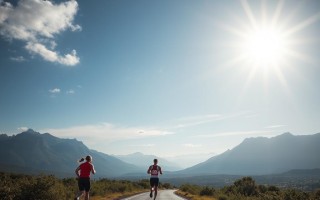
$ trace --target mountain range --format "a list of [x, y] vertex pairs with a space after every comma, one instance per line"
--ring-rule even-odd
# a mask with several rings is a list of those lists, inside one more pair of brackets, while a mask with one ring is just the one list
[[[79, 164], [77, 160], [87, 155], [92, 155], [94, 164], [97, 171], [96, 177], [123, 177], [132, 174], [146, 178], [146, 166], [151, 165], [153, 159], [158, 157], [153, 155], [144, 155], [140, 152], [122, 156], [113, 156], [90, 149], [81, 142], [75, 139], [63, 139], [53, 136], [48, 133], [41, 134], [30, 129], [17, 135], [9, 136], [4, 134], [0, 135], [0, 171], [26, 173], [49, 173], [64, 177], [74, 176], [74, 170]], [[320, 168], [320, 158], [318, 154], [320, 151], [320, 134], [295, 136], [289, 133], [270, 138], [261, 137], [253, 138], [248, 138], [234, 148], [219, 155], [214, 156], [203, 162], [182, 170], [177, 164], [159, 158], [162, 167], [167, 171], [162, 178], [175, 177], [184, 177], [221, 174], [238, 175], [258, 175], [280, 173], [295, 169], [311, 169]]]
[[319, 154], [320, 150], [320, 133], [312, 135], [303, 135], [295, 136], [290, 133], [283, 133], [285, 134], [270, 138], [261, 137], [255, 138], [247, 138], [240, 144], [234, 148], [211, 158], [206, 161], [186, 169], [178, 172], [180, 174], [196, 175], [203, 174], [222, 174], [245, 175], [258, 175], [280, 173], [295, 169], [309, 169], [320, 168], [320, 158]]
[[0, 135], [0, 157], [2, 158], [0, 161], [0, 170], [3, 171], [25, 173], [52, 173], [58, 176], [75, 176], [74, 170], [80, 164], [76, 161], [87, 155], [92, 155], [95, 168], [100, 177], [110, 177], [119, 176], [126, 173], [138, 172], [142, 171], [139, 167], [122, 161], [112, 156], [93, 150], [91, 150], [81, 142], [74, 139], [63, 139], [55, 137], [48, 133], [41, 134], [30, 129], [14, 136], [8, 136], [4, 134]]
[[116, 155], [114, 156], [125, 162], [136, 165], [137, 166], [145, 169], [146, 172], [148, 166], [152, 164], [153, 164], [153, 159], [157, 158], [159, 161], [159, 166], [160, 166], [166, 171], [175, 171], [183, 169], [177, 164], [173, 162], [167, 161], [166, 159], [153, 155], [145, 155], [139, 152], [138, 152], [127, 155]]

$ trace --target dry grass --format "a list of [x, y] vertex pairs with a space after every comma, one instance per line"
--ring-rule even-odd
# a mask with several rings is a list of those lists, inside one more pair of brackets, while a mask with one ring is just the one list
[[113, 200], [118, 199], [124, 195], [119, 193], [113, 193], [115, 194], [106, 195], [105, 197], [97, 196], [90, 197], [91, 200]]
[[213, 197], [203, 196], [193, 195], [179, 190], [175, 192], [177, 193], [176, 194], [180, 196], [189, 200], [217, 200], [217, 199]]

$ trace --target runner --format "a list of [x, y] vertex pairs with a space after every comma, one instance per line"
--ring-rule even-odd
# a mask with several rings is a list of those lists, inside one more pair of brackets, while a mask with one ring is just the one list
[[161, 167], [157, 165], [158, 161], [159, 160], [155, 159], [153, 160], [154, 164], [149, 167], [147, 173], [150, 174], [151, 174], [150, 181], [150, 198], [152, 198], [153, 196], [153, 190], [155, 191], [154, 196], [154, 199], [156, 199], [157, 194], [157, 190], [159, 183], [159, 176], [158, 178], [159, 173], [162, 174], [162, 172]]
[[81, 164], [76, 168], [75, 172], [77, 176], [78, 182], [79, 191], [74, 200], [79, 200], [82, 195], [85, 194], [85, 200], [89, 200], [90, 182], [90, 173], [95, 174], [96, 172], [92, 163], [92, 158], [89, 154], [85, 159], [83, 158], [80, 159], [79, 162], [83, 162], [85, 160], [87, 161]]

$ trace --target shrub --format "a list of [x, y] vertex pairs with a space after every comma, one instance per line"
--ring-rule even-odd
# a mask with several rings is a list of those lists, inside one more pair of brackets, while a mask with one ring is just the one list
[[204, 187], [200, 192], [200, 196], [213, 196], [215, 192], [215, 189], [214, 188]]
[[312, 199], [316, 200], [320, 200], [320, 189], [319, 189], [313, 193], [313, 198]]
[[228, 197], [224, 195], [222, 195], [218, 197], [218, 200], [228, 200]]
[[16, 194], [19, 194], [20, 192], [20, 187], [16, 184], [15, 183], [12, 179], [8, 174], [1, 173], [0, 176], [0, 199], [3, 200], [11, 200], [15, 198]]
[[246, 196], [253, 196], [257, 194], [257, 192], [255, 182], [251, 177], [243, 177], [243, 178], [234, 182], [235, 191], [240, 194]]
[[279, 192], [280, 190], [278, 187], [274, 186], [269, 186], [268, 189], [268, 191], [273, 192]]
[[287, 189], [289, 190], [285, 190], [283, 196], [283, 200], [309, 200], [309, 195], [307, 193], [297, 190], [291, 189]]
[[195, 195], [200, 193], [201, 187], [196, 185], [184, 184], [180, 186], [180, 191], [181, 189], [184, 193], [185, 192]]
[[259, 185], [258, 187], [258, 191], [261, 193], [266, 193], [268, 191], [268, 187], [264, 185]]
[[150, 183], [148, 179], [143, 179], [141, 180], [136, 183], [139, 188], [148, 189], [150, 187]]
[[42, 200], [44, 199], [49, 200], [53, 200], [57, 199], [58, 196], [60, 200], [61, 199], [66, 199], [65, 190], [62, 183], [57, 179], [53, 176], [46, 176], [40, 175], [42, 176], [34, 177], [30, 177], [29, 182], [25, 182], [24, 184], [21, 184], [21, 191], [20, 196], [17, 196], [17, 199], [23, 199]]
[[161, 186], [165, 189], [172, 189], [173, 187], [173, 185], [172, 187], [170, 183], [165, 183]]

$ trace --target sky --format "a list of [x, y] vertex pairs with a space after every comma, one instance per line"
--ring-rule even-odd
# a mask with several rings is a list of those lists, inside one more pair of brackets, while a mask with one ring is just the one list
[[42, 133], [48, 132], [57, 137], [78, 139], [90, 148], [109, 154], [122, 155], [137, 152], [174, 159], [186, 155], [202, 158], [219, 154], [236, 146], [249, 137], [273, 137], [288, 131], [296, 136], [320, 133], [320, 64], [319, 60], [320, 44], [320, 0], [295, 1], [259, 0], [193, 1], [189, 0], [137, 1], [120, 0], [116, 1], [84, 1], [0, 0], [0, 133], [10, 135], [17, 134], [29, 128]]

